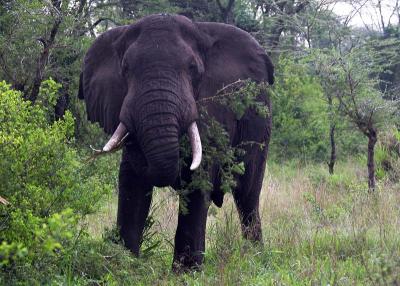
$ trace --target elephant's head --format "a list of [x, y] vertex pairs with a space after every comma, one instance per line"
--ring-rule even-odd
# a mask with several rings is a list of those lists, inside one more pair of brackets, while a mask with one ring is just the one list
[[85, 99], [89, 119], [100, 123], [106, 132], [113, 135], [102, 150], [109, 151], [119, 145], [123, 137], [129, 132], [129, 139], [135, 142], [145, 161], [145, 177], [156, 186], [172, 185], [179, 173], [179, 137], [187, 132], [191, 140], [193, 155], [192, 170], [199, 166], [201, 159], [201, 143], [196, 124], [198, 117], [196, 102], [198, 98], [213, 96], [219, 88], [240, 78], [251, 78], [273, 82], [273, 67], [269, 59], [254, 39], [241, 30], [228, 25], [212, 23], [195, 23], [183, 16], [171, 15], [154, 15], [145, 18], [132, 25], [115, 28], [99, 36], [87, 53], [84, 62], [79, 96]]

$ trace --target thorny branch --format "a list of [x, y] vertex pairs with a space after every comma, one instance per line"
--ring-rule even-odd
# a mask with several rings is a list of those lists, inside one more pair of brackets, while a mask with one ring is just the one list
[[[222, 89], [218, 90], [215, 96], [210, 97], [197, 100], [197, 103], [200, 103], [208, 101], [212, 101], [219, 98], [228, 96], [232, 94], [232, 92], [226, 93], [224, 92], [228, 89], [235, 86], [236, 85], [242, 84], [245, 81], [240, 79], [223, 87]], [[242, 86], [239, 87], [239, 88], [240, 89]]]
[[[227, 97], [232, 95], [236, 92], [240, 90], [246, 82], [246, 80], [244, 80], [240, 79], [236, 81], [225, 86], [219, 90], [217, 92], [215, 96], [204, 98], [197, 100], [196, 102], [202, 104], [200, 103], [207, 102], [217, 100], [221, 98]], [[230, 88], [233, 88], [234, 89], [227, 92]], [[265, 82], [266, 86], [267, 85], [269, 84]]]

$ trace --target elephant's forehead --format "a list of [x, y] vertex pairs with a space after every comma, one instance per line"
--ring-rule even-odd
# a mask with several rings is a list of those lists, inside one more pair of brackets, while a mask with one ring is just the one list
[[144, 18], [139, 22], [142, 31], [138, 41], [146, 41], [150, 40], [159, 44], [166, 43], [173, 43], [174, 45], [178, 44], [179, 39], [184, 39], [188, 40], [189, 35], [194, 35], [197, 31], [193, 22], [185, 17], [180, 15], [160, 14], [155, 15], [151, 15]]
[[164, 14], [157, 14], [159, 15], [154, 15], [147, 17], [143, 20], [143, 30], [145, 31], [154, 30], [171, 31], [171, 32], [177, 29], [177, 24], [172, 15]]
[[159, 15], [155, 15], [150, 17], [143, 22], [142, 27], [142, 32], [139, 40], [140, 42], [144, 41], [145, 42], [149, 40], [154, 44], [155, 43], [159, 44], [166, 43], [172, 41], [176, 41], [177, 39], [179, 29], [177, 24], [174, 20], [172, 16]]

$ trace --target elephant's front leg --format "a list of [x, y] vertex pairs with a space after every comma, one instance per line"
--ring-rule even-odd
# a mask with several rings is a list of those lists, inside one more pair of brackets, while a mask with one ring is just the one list
[[175, 237], [175, 246], [173, 267], [174, 271], [179, 272], [197, 268], [202, 265], [204, 259], [205, 243], [205, 236], [207, 215], [209, 204], [209, 198], [203, 194], [201, 190], [196, 190], [180, 199], [185, 199], [187, 203], [185, 211], [182, 211], [182, 206], [180, 206], [177, 229]]
[[144, 183], [142, 178], [135, 174], [129, 162], [124, 154], [120, 165], [119, 180], [119, 188], [118, 209], [117, 224], [119, 228], [119, 232], [125, 246], [136, 255], [139, 255], [140, 242], [142, 238], [145, 222], [148, 215], [152, 197], [152, 186]]
[[244, 147], [246, 153], [243, 159], [245, 166], [245, 171], [244, 175], [240, 177], [237, 187], [233, 192], [234, 197], [241, 221], [242, 232], [244, 237], [249, 240], [262, 243], [262, 236], [261, 221], [259, 211], [259, 200], [262, 187], [266, 164], [271, 127], [271, 118], [263, 118], [250, 110], [241, 120], [238, 125], [239, 141]]
[[240, 217], [243, 236], [246, 239], [257, 242], [262, 242], [262, 236], [261, 221], [259, 211], [259, 202], [263, 181], [266, 164], [266, 157], [267, 155], [266, 150], [256, 145], [244, 148], [246, 149], [246, 158], [244, 158], [245, 168], [245, 173], [239, 180], [237, 188], [233, 191], [233, 195]]

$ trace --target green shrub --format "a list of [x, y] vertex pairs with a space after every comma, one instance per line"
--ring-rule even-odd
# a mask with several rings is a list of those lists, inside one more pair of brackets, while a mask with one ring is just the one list
[[36, 104], [39, 104], [46, 114], [46, 116], [49, 122], [51, 122], [55, 120], [55, 108], [60, 95], [59, 91], [62, 86], [62, 85], [58, 83], [51, 78], [49, 78], [49, 79], [42, 82], [37, 100], [36, 99]]
[[380, 136], [378, 143], [375, 149], [376, 175], [377, 179], [382, 179], [387, 178], [395, 183], [400, 177], [400, 173], [399, 169], [400, 165], [400, 131], [395, 128], [391, 128]]
[[[11, 284], [12, 280], [28, 282], [31, 278], [35, 283], [49, 281], [68, 264], [68, 258], [80, 239], [84, 236], [79, 221], [84, 216], [96, 210], [103, 195], [112, 191], [112, 186], [103, 182], [104, 175], [97, 173], [94, 165], [88, 166], [72, 146], [74, 131], [74, 118], [68, 111], [62, 120], [53, 122], [48, 116], [51, 112], [48, 107], [54, 105], [54, 100], [49, 97], [49, 104], [44, 104], [44, 99], [34, 105], [23, 99], [21, 93], [13, 90], [4, 82], [0, 82], [0, 195], [8, 201], [9, 205], [0, 205], [0, 283]], [[56, 98], [55, 92], [60, 86], [53, 81], [48, 81], [42, 94], [48, 94]], [[23, 277], [29, 273], [30, 277]]]
[[328, 154], [329, 143], [328, 138], [329, 132], [327, 106], [323, 99], [324, 98], [321, 85], [310, 75], [303, 71], [307, 68], [300, 63], [296, 63], [293, 59], [287, 58], [280, 59], [276, 72], [280, 74], [273, 88], [273, 106], [272, 110], [273, 116], [273, 133], [271, 144], [271, 156], [280, 159], [289, 159], [293, 158], [302, 159], [311, 159], [319, 161], [323, 161]]
[[320, 166], [316, 166], [318, 167], [311, 168], [308, 175], [313, 186], [316, 187], [324, 185], [330, 190], [334, 190], [345, 191], [350, 188], [350, 186], [354, 183], [355, 179], [354, 174], [347, 172], [343, 172], [338, 171], [334, 174], [329, 174], [327, 169]]

